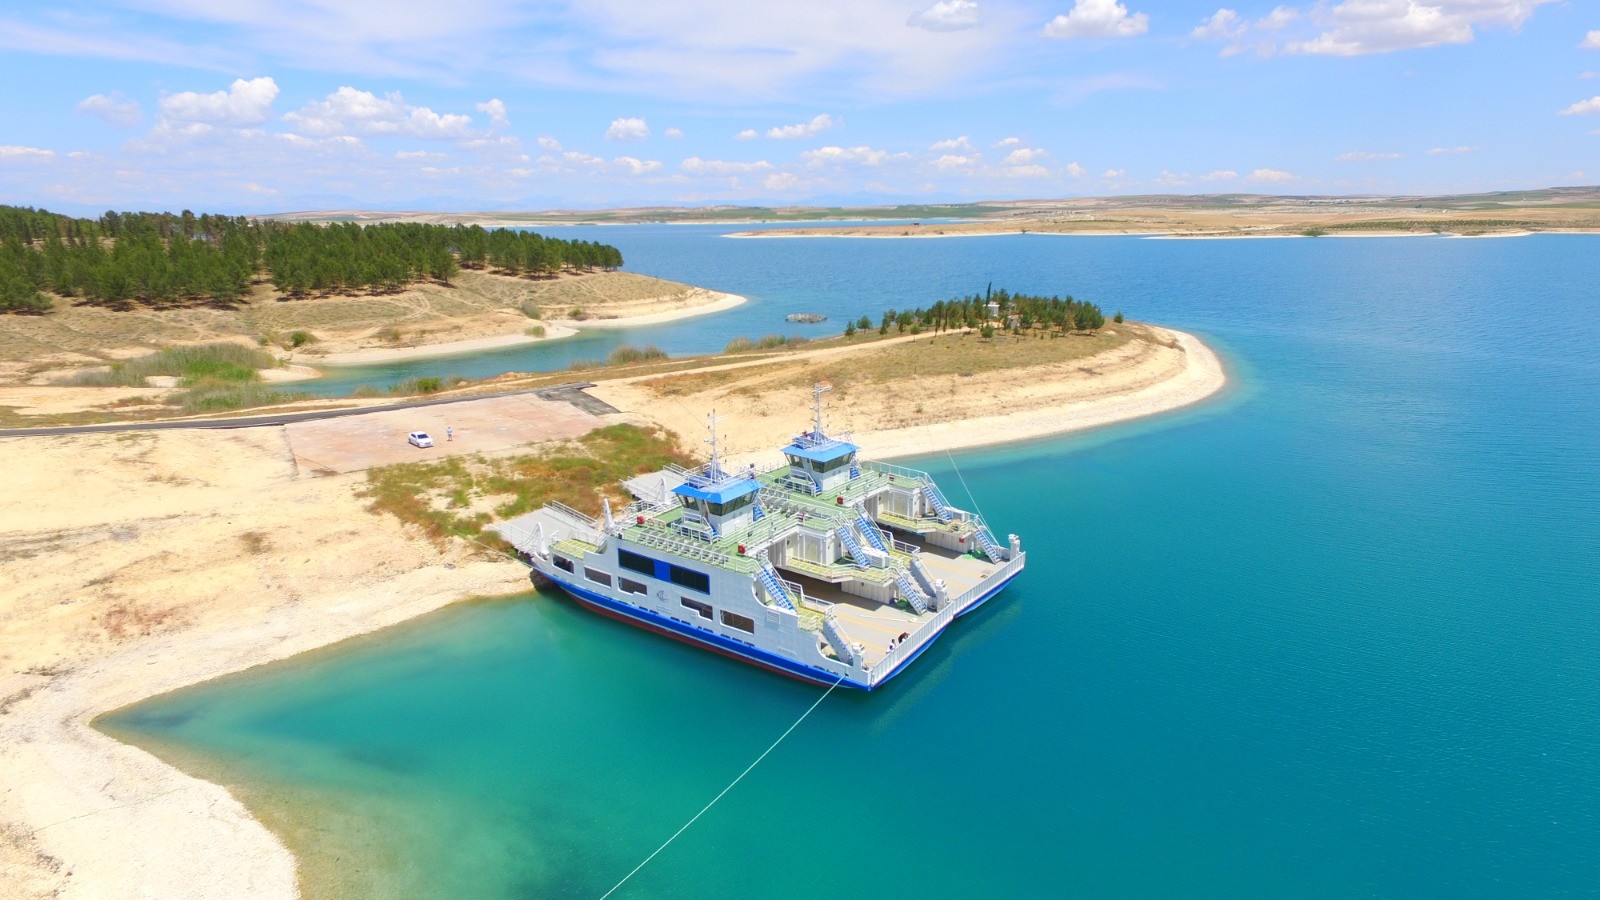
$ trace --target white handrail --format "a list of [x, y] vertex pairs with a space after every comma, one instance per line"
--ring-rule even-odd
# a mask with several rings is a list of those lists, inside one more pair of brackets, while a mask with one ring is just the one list
[[930, 641], [955, 617], [980, 596], [980, 592], [994, 589], [990, 586], [993, 579], [1002, 579], [1021, 567], [1023, 560], [1022, 556], [1009, 560], [987, 576], [978, 584], [950, 602], [931, 619], [925, 622], [903, 642], [888, 652], [885, 657], [870, 667], [868, 673], [869, 683], [877, 684], [890, 674], [901, 660]]

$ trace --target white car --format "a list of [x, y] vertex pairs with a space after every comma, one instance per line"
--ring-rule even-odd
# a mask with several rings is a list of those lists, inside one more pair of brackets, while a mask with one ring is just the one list
[[435, 446], [435, 442], [427, 433], [418, 431], [409, 433], [407, 437], [408, 442], [412, 445], [419, 448], [431, 448]]

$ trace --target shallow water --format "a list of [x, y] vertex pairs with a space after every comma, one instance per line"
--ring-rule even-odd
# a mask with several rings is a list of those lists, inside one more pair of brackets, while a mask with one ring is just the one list
[[[753, 773], [615, 897], [1009, 896], [1388, 897], [1595, 896], [1600, 888], [1600, 324], [1600, 238], [1180, 241], [1032, 236], [916, 241], [734, 241], [703, 227], [606, 228], [636, 269], [752, 296], [747, 308], [672, 328], [670, 349], [712, 349], [794, 311], [868, 312], [996, 285], [1089, 297], [1135, 317], [1195, 330], [1227, 355], [1234, 381], [1225, 398], [1200, 408], [1081, 436], [919, 461], [964, 499], [958, 469], [988, 520], [1023, 535], [1031, 566], [1005, 594], [956, 626], [900, 678], [873, 695], [836, 692]], [[112, 731], [233, 786], [303, 853], [311, 885], [322, 892], [397, 897], [599, 897], [696, 812], [814, 701], [819, 691], [589, 614], [553, 596], [535, 595], [450, 608], [372, 637], [146, 702], [110, 718]]]

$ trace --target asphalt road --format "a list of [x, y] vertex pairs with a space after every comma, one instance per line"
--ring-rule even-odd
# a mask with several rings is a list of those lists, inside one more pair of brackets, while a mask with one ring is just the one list
[[491, 398], [532, 394], [548, 400], [565, 401], [594, 414], [614, 413], [618, 410], [584, 393], [594, 383], [567, 383], [548, 387], [460, 397], [414, 400], [384, 405], [255, 416], [169, 421], [113, 423], [73, 426], [0, 429], [0, 437], [54, 436], [93, 433], [197, 429], [227, 429], [278, 426], [293, 423], [458, 403]]

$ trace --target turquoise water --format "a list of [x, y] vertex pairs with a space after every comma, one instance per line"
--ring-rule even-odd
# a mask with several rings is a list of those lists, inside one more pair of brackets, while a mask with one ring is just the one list
[[[732, 241], [703, 228], [606, 229], [638, 269], [753, 295], [749, 309], [703, 321], [709, 344], [766, 316], [916, 303], [995, 280], [1021, 290], [1069, 291], [1140, 318], [1194, 329], [1226, 353], [1235, 379], [1226, 397], [1198, 409], [1077, 437], [954, 456], [988, 520], [1024, 535], [1030, 568], [1003, 596], [960, 623], [902, 676], [872, 695], [836, 692], [736, 789], [616, 895], [623, 897], [1013, 896], [1144, 897], [1541, 897], [1600, 896], [1600, 239], [1577, 235], [1497, 240], [1396, 239], [1193, 242], [1032, 237], [912, 241]], [[305, 854], [314, 887], [388, 897], [599, 897], [696, 812], [814, 701], [819, 691], [598, 617], [553, 596], [533, 595], [452, 608], [369, 638], [144, 703], [112, 718], [113, 731], [240, 789]], [[944, 456], [921, 460], [964, 496]]]

